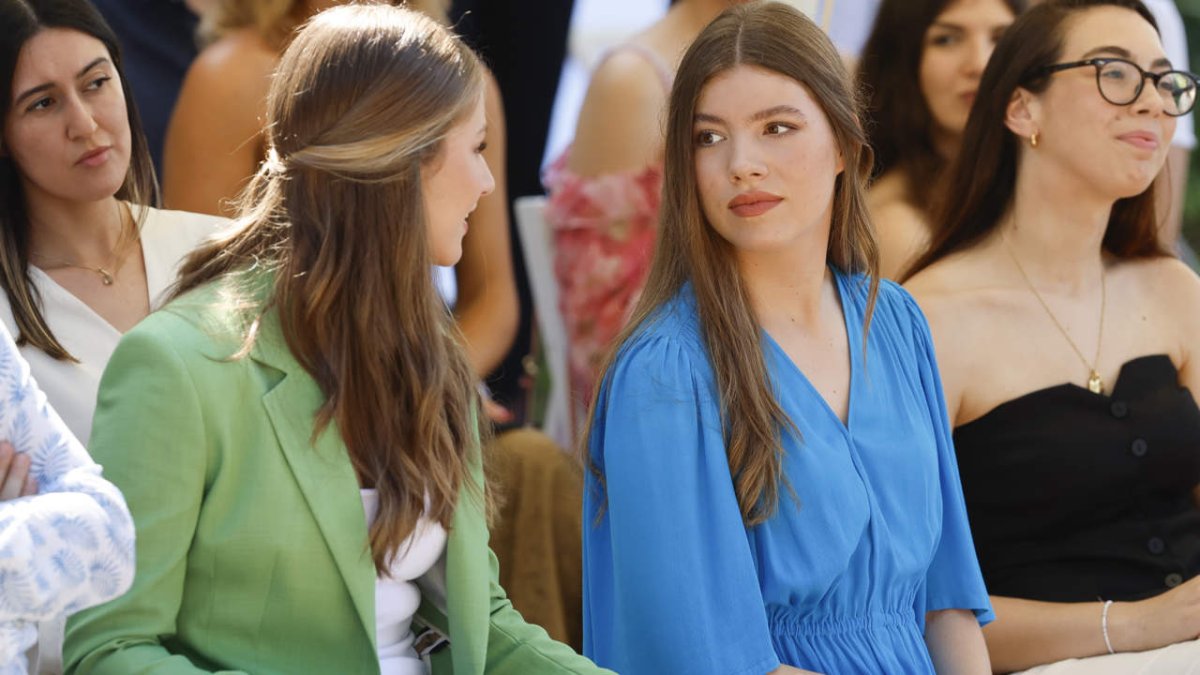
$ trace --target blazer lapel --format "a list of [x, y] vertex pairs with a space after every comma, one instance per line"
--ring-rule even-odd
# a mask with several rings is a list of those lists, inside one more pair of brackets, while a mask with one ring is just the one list
[[376, 572], [368, 544], [367, 526], [360, 496], [358, 480], [335, 424], [331, 423], [313, 443], [312, 436], [315, 414], [324, 401], [324, 396], [315, 382], [293, 357], [283, 338], [276, 312], [270, 311], [261, 319], [258, 336], [250, 353], [254, 360], [283, 372], [284, 378], [263, 396], [263, 402], [281, 449], [316, 521], [338, 568], [373, 648], [376, 644], [374, 607]]
[[488, 536], [482, 496], [483, 476], [479, 453], [473, 457], [470, 476], [473, 486], [463, 486], [454, 515], [451, 535], [447, 543], [446, 561], [447, 583], [447, 611], [455, 673], [484, 673], [491, 614], [491, 556], [487, 547]]

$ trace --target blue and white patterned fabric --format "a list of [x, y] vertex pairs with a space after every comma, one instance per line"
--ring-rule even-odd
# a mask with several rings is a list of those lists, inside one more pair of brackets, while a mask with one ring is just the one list
[[37, 639], [36, 623], [107, 601], [128, 590], [134, 575], [134, 526], [120, 490], [101, 477], [101, 470], [69, 431], [38, 388], [8, 331], [0, 327], [0, 440], [10, 441], [18, 453], [29, 453], [39, 494], [0, 502], [0, 675], [23, 675], [27, 672], [26, 651]]

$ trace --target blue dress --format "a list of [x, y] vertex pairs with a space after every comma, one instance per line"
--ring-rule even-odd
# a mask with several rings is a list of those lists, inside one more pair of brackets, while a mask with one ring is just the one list
[[600, 395], [588, 447], [604, 483], [589, 475], [584, 508], [584, 654], [624, 675], [763, 675], [783, 663], [832, 675], [930, 674], [934, 671], [923, 636], [925, 612], [943, 609], [971, 609], [982, 623], [993, 618], [968, 527], [946, 412], [927, 323], [910, 295], [890, 281], [881, 284], [864, 359], [862, 330], [867, 299], [867, 280], [835, 272], [849, 339], [851, 366], [848, 424], [843, 423], [780, 347], [764, 332], [762, 347], [778, 400], [803, 436], [784, 435], [784, 470], [799, 501], [781, 489], [778, 511], [753, 529], [743, 525], [725, 453], [714, 376], [705, 350], [689, 285], [623, 346]]

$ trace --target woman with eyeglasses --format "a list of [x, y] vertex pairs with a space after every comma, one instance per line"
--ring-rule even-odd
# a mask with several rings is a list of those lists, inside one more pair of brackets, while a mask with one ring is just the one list
[[1152, 16], [1139, 0], [1049, 0], [1020, 17], [1000, 40], [983, 77], [934, 242], [907, 283], [931, 322], [976, 547], [997, 618], [984, 631], [995, 671], [1047, 674], [1196, 673], [1200, 661], [1200, 412], [1191, 392], [1200, 388], [1200, 279], [1158, 245], [1153, 181], [1163, 165], [1177, 120], [1196, 104], [1196, 76], [1171, 69]]

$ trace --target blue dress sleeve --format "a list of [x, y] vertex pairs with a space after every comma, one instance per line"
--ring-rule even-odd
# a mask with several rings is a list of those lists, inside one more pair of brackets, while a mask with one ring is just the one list
[[589, 441], [589, 455], [603, 481], [591, 474], [585, 495], [584, 556], [584, 652], [599, 664], [626, 675], [692, 674], [697, 675], [762, 675], [780, 666], [770, 636], [754, 558], [741, 517], [727, 461], [717, 405], [705, 374], [711, 372], [699, 347], [667, 336], [633, 340], [617, 359], [602, 388]]
[[927, 575], [924, 591], [918, 599], [918, 618], [923, 621], [925, 612], [947, 609], [964, 609], [973, 611], [982, 626], [995, 619], [978, 561], [968, 521], [943, 390], [927, 321], [913, 299], [905, 291], [904, 295], [912, 317], [915, 352], [919, 366], [921, 382], [934, 426], [942, 507], [942, 533]]

